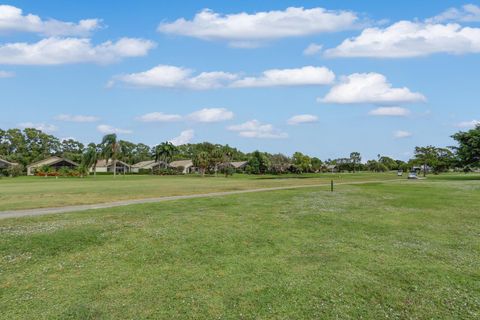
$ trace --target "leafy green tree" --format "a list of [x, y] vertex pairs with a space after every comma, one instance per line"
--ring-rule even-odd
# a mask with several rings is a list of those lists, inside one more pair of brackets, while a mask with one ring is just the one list
[[108, 160], [111, 159], [113, 163], [113, 167], [114, 177], [116, 177], [116, 163], [118, 158], [121, 153], [121, 146], [119, 142], [117, 140], [117, 135], [115, 134], [108, 134], [103, 137], [101, 145], [102, 147], [102, 156], [105, 160], [108, 165]]
[[298, 172], [301, 173], [310, 172], [312, 168], [311, 159], [310, 157], [300, 152], [295, 152], [292, 157], [292, 161]]
[[461, 165], [467, 168], [472, 167], [480, 167], [480, 124], [477, 124], [476, 127], [468, 131], [464, 132], [461, 131], [453, 135], [452, 138], [457, 141], [458, 145], [454, 149], [459, 160]]
[[67, 140], [62, 140], [61, 145], [61, 150], [62, 156], [66, 158], [76, 162], [79, 163], [82, 161], [82, 157], [84, 150], [85, 149], [83, 144], [73, 139], [65, 139]]
[[269, 171], [274, 174], [281, 174], [286, 173], [289, 169], [291, 165], [291, 159], [287, 156], [283, 154], [279, 153], [280, 154], [274, 154], [269, 157], [270, 165]]
[[380, 158], [379, 156], [378, 162], [384, 165], [389, 169], [387, 170], [394, 170], [398, 169], [398, 165], [396, 161], [393, 159], [387, 156], [381, 156]]
[[251, 154], [249, 158], [246, 170], [247, 172], [255, 174], [265, 174], [268, 170], [270, 166], [270, 162], [266, 154], [261, 152], [257, 150], [252, 153]]
[[422, 165], [423, 169], [423, 175], [426, 176], [426, 172], [428, 167], [432, 168], [434, 173], [437, 173], [448, 170], [454, 162], [455, 160], [453, 152], [446, 148], [439, 148], [432, 146], [428, 146], [424, 147], [415, 147], [415, 153], [414, 162]]

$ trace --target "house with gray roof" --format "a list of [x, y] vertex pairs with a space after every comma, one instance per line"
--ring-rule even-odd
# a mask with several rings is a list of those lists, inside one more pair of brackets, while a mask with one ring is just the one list
[[74, 169], [78, 168], [79, 164], [71, 160], [57, 156], [54, 156], [35, 162], [27, 166], [27, 175], [34, 175], [39, 169], [47, 167], [53, 171], [57, 171], [63, 168]]

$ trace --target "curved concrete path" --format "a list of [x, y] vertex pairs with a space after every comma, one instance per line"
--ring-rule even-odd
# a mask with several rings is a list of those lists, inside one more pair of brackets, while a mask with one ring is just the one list
[[[305, 188], [325, 187], [330, 186], [330, 183], [322, 183], [324, 184], [303, 185], [276, 187], [230, 191], [218, 192], [203, 194], [182, 195], [176, 196], [167, 196], [154, 198], [136, 199], [94, 204], [78, 205], [58, 207], [18, 210], [0, 211], [0, 219], [25, 217], [26, 216], [33, 216], [74, 212], [89, 210], [109, 208], [123, 206], [138, 204], [153, 203], [167, 201], [199, 198], [214, 197], [239, 194], [272, 191]], [[400, 181], [405, 181], [400, 179], [394, 179], [390, 180], [363, 181], [336, 183], [333, 185], [349, 185], [375, 183], [380, 183]]]

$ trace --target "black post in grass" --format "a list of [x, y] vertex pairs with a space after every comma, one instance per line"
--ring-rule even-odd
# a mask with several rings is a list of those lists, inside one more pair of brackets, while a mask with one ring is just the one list
[[334, 184], [333, 185], [333, 180], [331, 180], [331, 192], [333, 192], [333, 188]]

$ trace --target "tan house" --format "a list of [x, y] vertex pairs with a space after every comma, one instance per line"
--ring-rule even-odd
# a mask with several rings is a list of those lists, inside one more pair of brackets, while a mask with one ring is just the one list
[[244, 170], [248, 163], [248, 161], [239, 161], [235, 162], [230, 162], [230, 164], [234, 169], [239, 170]]
[[181, 169], [183, 174], [191, 173], [195, 171], [192, 160], [177, 160], [179, 161], [174, 161], [169, 164], [169, 167], [177, 169]]
[[[111, 158], [107, 161], [103, 159], [102, 160], [98, 160], [96, 164], [96, 172], [101, 173], [113, 173], [114, 167], [114, 162]], [[115, 160], [116, 168], [116, 173], [122, 173], [120, 174], [132, 172], [131, 171], [131, 166], [128, 164], [120, 160]], [[90, 172], [94, 172], [93, 168], [94, 167], [90, 168]]]
[[63, 168], [75, 169], [80, 165], [75, 162], [65, 158], [53, 156], [43, 160], [33, 163], [27, 166], [27, 175], [34, 175], [40, 168], [47, 167], [53, 170], [53, 171], [57, 171]]
[[11, 162], [10, 162], [1, 158], [0, 159], [0, 169], [7, 169], [13, 166], [17, 166], [19, 164]]
[[168, 164], [166, 162], [160, 161], [149, 160], [145, 161], [142, 161], [131, 166], [131, 172], [133, 173], [137, 173], [141, 171], [139, 170], [148, 170], [152, 171], [157, 170], [161, 168], [167, 168]]

